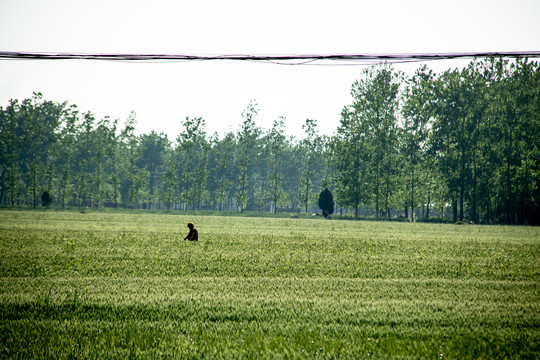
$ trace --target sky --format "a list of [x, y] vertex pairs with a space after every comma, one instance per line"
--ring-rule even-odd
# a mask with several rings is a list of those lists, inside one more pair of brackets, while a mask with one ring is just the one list
[[[40, 52], [222, 55], [227, 54], [351, 54], [540, 51], [540, 0], [456, 0], [450, 1], [424, 0], [334, 0], [330, 1], [306, 0], [191, 0], [187, 1], [145, 0], [0, 0], [0, 51]], [[241, 114], [252, 100], [256, 101], [260, 110], [255, 122], [264, 129], [270, 129], [274, 120], [284, 116], [287, 134], [302, 138], [302, 126], [307, 118], [317, 120], [320, 133], [330, 135], [338, 128], [341, 109], [351, 103], [350, 87], [361, 75], [364, 65], [341, 66], [285, 65], [239, 61], [150, 62], [141, 63], [81, 60], [0, 60], [0, 106], [6, 107], [11, 99], [31, 98], [33, 92], [41, 92], [46, 100], [76, 104], [82, 112], [90, 111], [99, 119], [108, 116], [123, 124], [133, 110], [137, 114], [137, 131], [143, 135], [153, 131], [166, 133], [172, 141], [182, 130], [182, 121], [187, 117], [204, 117], [208, 134], [238, 130], [243, 120]], [[442, 60], [426, 64], [438, 73], [446, 69], [464, 66], [468, 61]], [[395, 64], [394, 68], [411, 75], [421, 64]]]

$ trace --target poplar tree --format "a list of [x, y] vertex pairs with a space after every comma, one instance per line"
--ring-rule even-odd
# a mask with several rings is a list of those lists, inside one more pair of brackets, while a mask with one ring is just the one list
[[283, 173], [284, 168], [286, 141], [284, 134], [284, 124], [285, 118], [281, 117], [277, 120], [274, 120], [273, 125], [266, 137], [267, 138], [266, 143], [268, 147], [268, 161], [267, 165], [269, 184], [269, 193], [271, 201], [273, 205], [273, 212], [276, 213], [278, 206], [282, 205], [286, 200], [286, 195], [283, 189], [282, 184], [284, 176]]
[[257, 155], [255, 150], [261, 133], [261, 130], [256, 126], [255, 119], [259, 112], [258, 104], [252, 99], [242, 114], [244, 120], [238, 134], [238, 143], [235, 156], [238, 168], [237, 173], [237, 179], [236, 198], [238, 209], [242, 212], [247, 206], [249, 200], [252, 195], [250, 191], [250, 184], [253, 189], [253, 179], [254, 175], [253, 168], [254, 156]]
[[[353, 104], [342, 111], [341, 125], [338, 129], [338, 140], [335, 144], [335, 150], [338, 157], [338, 171], [341, 176], [340, 199], [349, 198], [347, 205], [354, 207], [357, 215], [359, 205], [364, 198], [361, 187], [369, 186], [375, 202], [375, 210], [378, 218], [380, 214], [381, 200], [384, 200], [384, 215], [388, 218], [391, 198], [397, 179], [396, 167], [397, 163], [397, 147], [398, 141], [397, 114], [399, 106], [399, 93], [402, 76], [400, 72], [395, 72], [391, 66], [383, 64], [377, 67], [367, 68], [362, 72], [362, 77], [353, 83], [351, 90]], [[369, 180], [364, 179], [367, 172]]]
[[205, 121], [202, 117], [194, 118], [186, 117], [182, 124], [185, 130], [180, 133], [177, 140], [178, 146], [178, 161], [182, 170], [180, 178], [182, 190], [180, 194], [184, 203], [184, 211], [189, 205], [192, 209], [199, 208], [201, 202], [205, 196], [207, 173], [208, 155], [207, 157], [208, 147], [205, 129]]
[[[405, 211], [407, 216], [409, 208], [411, 212], [410, 218], [414, 221], [415, 217], [415, 209], [422, 200], [422, 194], [425, 190], [428, 194], [431, 190], [423, 181], [431, 176], [426, 173], [430, 170], [425, 167], [426, 147], [425, 145], [429, 135], [429, 129], [433, 119], [434, 103], [433, 83], [435, 74], [425, 66], [421, 66], [407, 82], [404, 97], [404, 105], [402, 109], [403, 119], [403, 124], [401, 140], [401, 151], [404, 161], [404, 170], [403, 177], [406, 189], [408, 190], [405, 197]], [[426, 216], [429, 217], [429, 208]]]
[[300, 141], [298, 149], [298, 155], [303, 159], [302, 164], [300, 181], [299, 204], [304, 208], [307, 214], [309, 206], [313, 203], [314, 197], [313, 190], [315, 186], [315, 172], [317, 163], [320, 159], [319, 153], [321, 150], [321, 140], [317, 128], [317, 120], [306, 119], [305, 124], [301, 126], [304, 131], [305, 135], [304, 139]]

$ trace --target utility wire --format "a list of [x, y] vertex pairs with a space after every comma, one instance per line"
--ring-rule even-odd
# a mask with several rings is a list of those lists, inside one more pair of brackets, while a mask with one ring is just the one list
[[405, 62], [413, 62], [437, 60], [464, 59], [497, 57], [510, 58], [540, 58], [540, 51], [498, 52], [467, 52], [445, 53], [402, 53], [362, 54], [331, 54], [323, 55], [319, 54], [305, 55], [244, 55], [240, 54], [218, 55], [196, 55], [174, 54], [129, 54], [107, 53], [64, 53], [42, 52], [18, 52], [0, 51], [0, 60], [93, 60], [146, 62], [165, 61], [201, 61], [222, 60], [268, 62], [283, 65], [319, 65], [322, 61], [325, 65], [334, 62], [340, 63], [332, 65], [366, 65], [382, 61], [394, 63]]

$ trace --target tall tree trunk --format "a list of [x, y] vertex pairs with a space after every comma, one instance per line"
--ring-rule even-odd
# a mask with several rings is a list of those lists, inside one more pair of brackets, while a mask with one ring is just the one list
[[430, 195], [430, 191], [428, 191], [427, 205], [426, 218], [427, 219], [431, 218], [430, 217], [430, 200], [431, 202]]
[[386, 185], [385, 202], [385, 217], [388, 221], [389, 217], [389, 206], [388, 208], [389, 200], [389, 179], [386, 180]]
[[411, 205], [411, 218], [414, 223], [415, 218], [414, 220], [414, 165], [412, 166], [411, 177], [411, 199], [410, 197]]
[[457, 202], [456, 195], [454, 192], [452, 195], [452, 201], [453, 217], [453, 221], [454, 223], [457, 222], [458, 218], [458, 206]]
[[[466, 175], [465, 177], [466, 169], [466, 162], [465, 149], [464, 145], [462, 145], [461, 156], [461, 161], [460, 188], [459, 211], [459, 220], [463, 222], [464, 216], [464, 201], [466, 182]], [[463, 120], [464, 124], [465, 120]]]
[[379, 180], [379, 165], [377, 162], [376, 171], [376, 187], [375, 191], [376, 195], [376, 218], [379, 219], [379, 185], [380, 187]]
[[506, 210], [506, 222], [509, 224], [513, 224], [513, 216], [512, 211], [513, 213], [512, 204], [513, 197], [512, 190], [511, 167], [511, 163], [512, 141], [513, 143], [512, 134], [513, 136], [511, 127], [509, 130], [509, 144], [507, 150], [507, 154], [506, 185], [507, 189]]
[[472, 201], [472, 218], [474, 223], [476, 224], [478, 223], [477, 202], [477, 174], [476, 161], [476, 157], [474, 157], [473, 170], [474, 171], [473, 176], [473, 181], [472, 188], [473, 186]]
[[463, 221], [464, 217], [464, 186], [462, 183], [460, 190], [459, 210], [459, 220], [462, 221]]

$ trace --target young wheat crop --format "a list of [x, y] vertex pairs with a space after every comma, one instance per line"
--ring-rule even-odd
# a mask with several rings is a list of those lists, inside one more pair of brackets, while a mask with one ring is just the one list
[[[0, 358], [282, 358], [538, 358], [540, 354], [540, 298], [537, 291], [540, 278], [540, 230], [534, 227], [466, 226], [435, 224], [200, 216], [162, 214], [46, 212], [4, 210], [0, 212]], [[200, 242], [181, 241], [191, 220], [199, 230]]]

